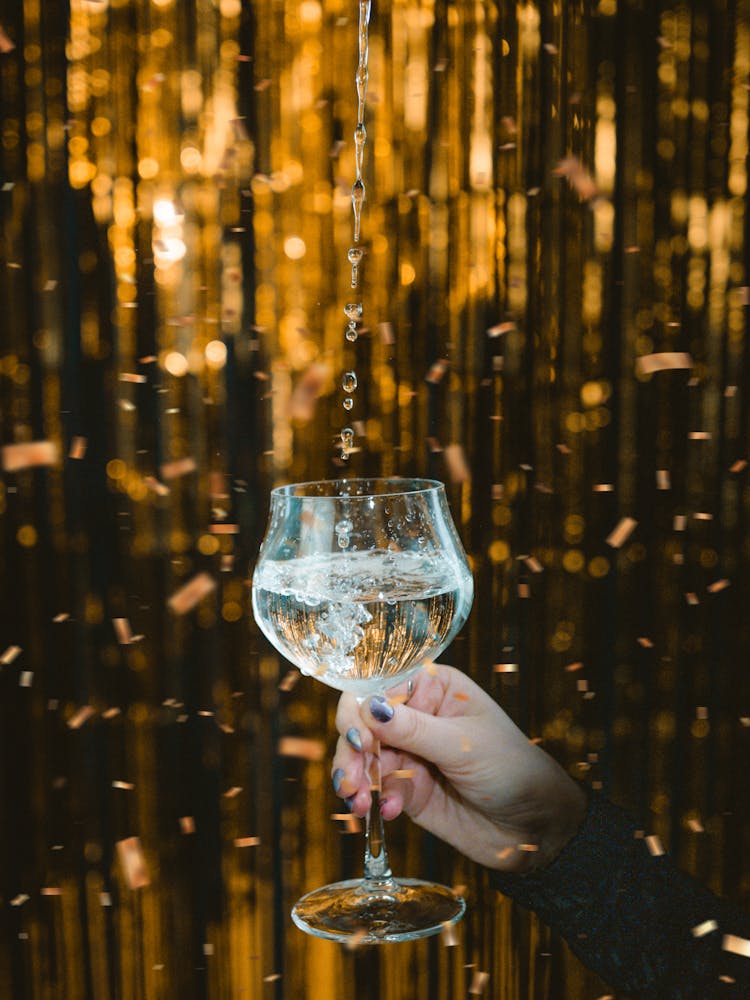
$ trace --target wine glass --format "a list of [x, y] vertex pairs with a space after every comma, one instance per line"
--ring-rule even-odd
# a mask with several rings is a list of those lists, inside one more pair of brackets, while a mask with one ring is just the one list
[[[429, 479], [374, 478], [320, 481], [282, 486], [272, 491], [269, 521], [253, 576], [252, 600], [255, 619], [271, 644], [302, 671], [335, 688], [353, 692], [359, 700], [406, 681], [447, 646], [467, 618], [474, 592], [471, 571], [451, 517], [443, 484]], [[373, 943], [410, 940], [434, 934], [463, 916], [465, 901], [446, 887], [410, 878], [394, 878], [389, 867], [379, 802], [381, 783], [379, 745], [367, 760], [373, 802], [365, 825], [364, 878], [335, 883], [308, 893], [295, 904], [291, 914], [298, 927], [313, 935], [342, 942]]]

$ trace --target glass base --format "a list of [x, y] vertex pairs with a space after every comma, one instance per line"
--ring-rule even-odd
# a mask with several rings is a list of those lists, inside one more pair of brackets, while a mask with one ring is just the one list
[[296, 925], [308, 934], [340, 942], [350, 946], [414, 940], [436, 934], [460, 919], [465, 911], [465, 901], [445, 886], [414, 879], [390, 879], [379, 880], [349, 880], [336, 883], [314, 890], [302, 897], [293, 907], [291, 915]]

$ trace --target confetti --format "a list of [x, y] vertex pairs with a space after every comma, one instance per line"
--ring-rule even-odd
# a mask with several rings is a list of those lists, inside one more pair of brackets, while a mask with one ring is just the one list
[[659, 837], [656, 835], [651, 835], [644, 838], [650, 853], [654, 857], [663, 855], [665, 853]]
[[630, 517], [623, 517], [617, 525], [606, 539], [606, 543], [613, 548], [620, 548], [630, 536], [638, 523], [636, 520]]
[[52, 618], [53, 623], [61, 623], [65, 621], [69, 620], [70, 616], [69, 613], [61, 612]]
[[574, 672], [582, 669], [584, 665], [583, 662], [575, 662], [570, 664], [565, 667], [566, 672]]
[[693, 832], [697, 833], [701, 833], [705, 832], [705, 828], [699, 819], [695, 818], [691, 818], [687, 820], [687, 825], [689, 829]]
[[145, 375], [124, 372], [119, 374], [119, 381], [130, 383], [140, 384], [145, 383], [147, 379]]
[[331, 378], [331, 369], [329, 365], [314, 361], [303, 373], [297, 382], [289, 398], [288, 407], [288, 413], [290, 418], [307, 424], [313, 419], [317, 402]]
[[609, 484], [603, 483], [601, 484], [595, 484], [593, 487], [593, 492], [600, 493], [609, 493], [614, 492], [614, 484]]
[[205, 597], [215, 589], [216, 583], [208, 574], [203, 572], [196, 575], [172, 595], [168, 600], [167, 604], [173, 612], [180, 615], [188, 613]]
[[68, 455], [69, 459], [79, 460], [84, 458], [87, 450], [87, 446], [88, 442], [86, 437], [80, 436], [74, 436], [71, 443]]
[[516, 324], [511, 321], [505, 321], [488, 328], [486, 331], [487, 336], [491, 338], [495, 338], [514, 331], [516, 328]]
[[383, 344], [388, 345], [393, 345], [395, 342], [395, 337], [392, 323], [385, 321], [378, 324], [378, 330]]
[[647, 375], [666, 370], [690, 370], [695, 366], [690, 353], [678, 352], [660, 352], [640, 356], [636, 358], [635, 369], [637, 375]]
[[710, 440], [712, 436], [710, 432], [702, 431], [695, 431], [688, 434], [688, 439], [693, 440]]
[[684, 515], [675, 515], [673, 519], [673, 531], [685, 531], [687, 524], [687, 517]]
[[664, 491], [671, 489], [670, 470], [656, 470], [656, 481], [657, 489]]
[[215, 952], [215, 948], [213, 943], [207, 942], [203, 944], [203, 952], [204, 956], [209, 957], [213, 956]]
[[718, 925], [716, 921], [712, 919], [710, 919], [692, 928], [692, 933], [694, 937], [701, 937], [718, 929]]
[[255, 836], [256, 837], [251, 837], [235, 838], [233, 844], [237, 847], [242, 848], [258, 846], [261, 842], [259, 837]]
[[647, 637], [642, 636], [637, 639], [638, 644], [645, 648], [653, 648], [654, 644], [652, 640]]
[[196, 470], [197, 466], [194, 458], [190, 457], [181, 459], [162, 464], [160, 468], [160, 472], [162, 480], [169, 480], [181, 477], [190, 473]]
[[0, 665], [8, 665], [14, 662], [17, 657], [19, 656], [22, 651], [22, 647], [15, 645], [10, 645], [0, 656]]
[[122, 645], [128, 645], [132, 643], [133, 639], [133, 635], [129, 621], [125, 618], [113, 618], [112, 621], [118, 643]]
[[539, 845], [530, 843], [521, 843], [517, 845], [519, 851], [530, 853], [539, 852]]
[[689, 605], [694, 606], [698, 605], [700, 602], [697, 596], [694, 592], [687, 592], [685, 596], [686, 601]]
[[731, 586], [731, 581], [727, 579], [720, 579], [709, 585], [707, 589], [709, 593], [717, 593], [722, 591]]
[[578, 194], [582, 201], [590, 201], [599, 196], [599, 189], [590, 172], [577, 157], [569, 156], [560, 160], [552, 172], [553, 176], [565, 177], [573, 190]]
[[470, 995], [481, 995], [484, 991], [489, 981], [489, 972], [477, 971], [474, 972], [470, 986], [468, 991]]
[[112, 905], [111, 895], [107, 892], [100, 892], [99, 897], [100, 901], [100, 905], [104, 907], [108, 907]]
[[82, 727], [85, 722], [95, 714], [95, 709], [91, 706], [87, 705], [81, 707], [68, 721], [67, 725], [71, 730], [76, 730]]
[[222, 535], [239, 534], [239, 525], [235, 524], [220, 523], [218, 524], [211, 524], [209, 527], [209, 533], [215, 535]]
[[117, 853], [123, 872], [123, 876], [127, 885], [133, 891], [149, 885], [150, 880], [139, 837], [130, 837], [116, 842]]
[[121, 714], [121, 709], [118, 707], [111, 707], [102, 712], [102, 718], [108, 720], [116, 717]]
[[341, 832], [348, 834], [357, 834], [361, 832], [361, 822], [357, 817], [349, 813], [335, 813], [331, 815], [331, 819], [343, 822], [347, 829]]
[[56, 463], [58, 458], [58, 448], [52, 441], [40, 440], [20, 444], [4, 445], [0, 451], [3, 469], [8, 472], [14, 472], [31, 467], [50, 466]]
[[723, 936], [722, 945], [722, 949], [741, 956], [750, 958], [750, 940], [730, 934]]
[[16, 907], [22, 906], [30, 899], [29, 895], [24, 893], [20, 893], [10, 900], [10, 905]]
[[314, 739], [295, 737], [282, 737], [278, 743], [278, 753], [282, 756], [296, 757], [312, 761], [319, 761], [323, 759], [325, 755], [325, 745], [323, 741]]
[[441, 358], [432, 363], [425, 376], [425, 381], [432, 384], [437, 384], [442, 380], [446, 373], [450, 364], [449, 360], [445, 358]]
[[179, 822], [181, 833], [185, 835], [195, 834], [196, 830], [195, 822], [193, 816], [184, 816], [179, 818]]
[[170, 494], [170, 489], [165, 485], [153, 477], [149, 476], [144, 477], [144, 484], [153, 492], [160, 496], [165, 496]]
[[409, 779], [413, 778], [416, 774], [416, 769], [397, 769], [391, 772], [391, 777], [399, 779]]
[[6, 32], [2, 26], [0, 26], [0, 53], [5, 54], [12, 52], [15, 48], [15, 44]]
[[133, 783], [116, 780], [112, 782], [112, 787], [116, 789], [127, 790], [132, 790], [136, 787]]
[[517, 673], [519, 669], [519, 665], [516, 663], [499, 663], [493, 665], [493, 671], [497, 673], [508, 674], [513, 673]]
[[22, 687], [27, 688], [32, 686], [33, 676], [33, 671], [21, 671], [19, 678], [19, 686]]
[[469, 481], [471, 477], [470, 471], [463, 446], [458, 444], [451, 444], [445, 447], [444, 453], [445, 463], [448, 470], [451, 481], [455, 483], [461, 483]]
[[288, 671], [281, 680], [278, 686], [279, 690], [286, 692], [291, 691], [299, 681], [301, 675], [299, 671], [294, 669]]
[[455, 924], [451, 922], [443, 922], [443, 929], [441, 932], [441, 941], [445, 947], [453, 947], [457, 945], [458, 941]]
[[748, 464], [747, 460], [743, 459], [739, 459], [733, 463], [728, 472], [736, 474], [744, 470]]
[[527, 567], [534, 573], [542, 573], [544, 568], [537, 558], [533, 556], [529, 556], [524, 558], [524, 562]]
[[40, 889], [40, 895], [47, 897], [58, 897], [62, 895], [62, 890], [58, 887], [44, 887]]

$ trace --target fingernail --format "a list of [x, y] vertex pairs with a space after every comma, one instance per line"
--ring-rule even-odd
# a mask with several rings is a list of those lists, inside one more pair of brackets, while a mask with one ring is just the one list
[[354, 796], [351, 796], [344, 799], [344, 803], [348, 811], [352, 812], [354, 801]]
[[380, 800], [379, 805], [379, 809], [382, 815], [382, 813], [389, 800], [386, 798]]
[[344, 777], [344, 769], [339, 768], [334, 771], [332, 776], [332, 780], [334, 792], [338, 794], [341, 783]]
[[385, 723], [391, 720], [394, 714], [394, 708], [383, 696], [375, 695], [370, 698], [369, 703], [369, 709], [374, 719], [379, 722]]
[[346, 733], [346, 738], [352, 747], [358, 751], [361, 751], [362, 747], [360, 734], [357, 728], [351, 727]]

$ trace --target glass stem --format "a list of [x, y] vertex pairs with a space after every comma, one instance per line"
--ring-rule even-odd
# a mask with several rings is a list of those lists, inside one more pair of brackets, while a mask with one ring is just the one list
[[364, 878], [368, 883], [388, 883], [392, 877], [386, 848], [383, 817], [380, 811], [382, 780], [380, 754], [380, 742], [376, 741], [373, 751], [370, 755], [368, 774], [371, 791], [371, 805], [365, 821], [365, 843]]

